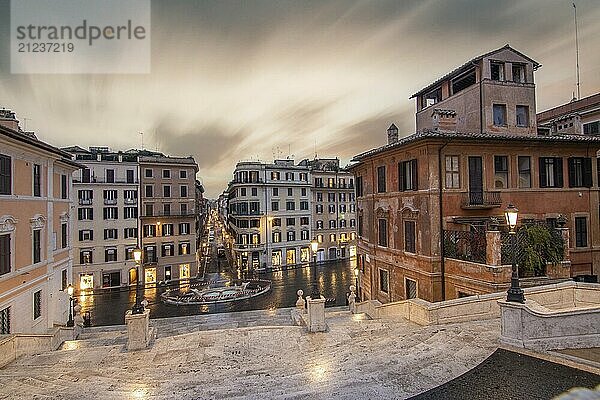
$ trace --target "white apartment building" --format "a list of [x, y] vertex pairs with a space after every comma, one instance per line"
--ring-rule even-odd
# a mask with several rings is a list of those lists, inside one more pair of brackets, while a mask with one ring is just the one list
[[256, 162], [239, 162], [236, 166], [233, 179], [228, 186], [228, 220], [230, 229], [234, 236], [233, 254], [237, 264], [243, 270], [275, 269], [309, 262], [311, 258], [310, 248], [311, 234], [310, 181], [308, 167], [294, 165], [294, 160], [276, 160], [271, 164]]
[[353, 174], [341, 168], [339, 159], [335, 158], [324, 159], [302, 160], [299, 165], [309, 167], [312, 181], [311, 192], [312, 230], [318, 243], [317, 258], [318, 262], [346, 259], [356, 256], [356, 208], [354, 182]]
[[75, 221], [73, 233], [74, 255], [74, 264], [73, 268], [74, 284], [76, 290], [91, 290], [101, 288], [111, 288], [136, 284], [136, 268], [132, 252], [138, 243], [139, 185], [137, 151], [127, 152], [112, 152], [108, 147], [91, 147], [87, 150], [77, 146], [62, 149], [72, 154], [78, 163], [86, 167], [73, 173], [75, 208]]

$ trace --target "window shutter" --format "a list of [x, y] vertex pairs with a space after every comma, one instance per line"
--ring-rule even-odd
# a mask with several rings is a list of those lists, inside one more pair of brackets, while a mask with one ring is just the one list
[[0, 274], [4, 274], [10, 272], [11, 268], [10, 263], [10, 235], [3, 235], [0, 238], [0, 266], [3, 268], [0, 268]]
[[544, 188], [547, 187], [547, 179], [545, 158], [541, 157], [539, 159], [539, 184], [540, 188]]
[[592, 159], [590, 158], [584, 158], [583, 161], [583, 185], [586, 187], [592, 187], [593, 185], [592, 172]]
[[573, 158], [568, 158], [568, 169], [569, 183], [569, 187], [575, 187], [576, 183], [576, 172], [575, 159]]
[[11, 158], [7, 156], [0, 155], [0, 194], [6, 195], [11, 194]]
[[411, 161], [412, 165], [412, 170], [413, 190], [418, 190], [418, 176], [417, 163], [417, 159], [415, 159]]
[[104, 239], [105, 241], [108, 237], [108, 229], [104, 229]]
[[83, 241], [83, 231], [81, 230], [79, 230], [79, 241]]
[[90, 240], [93, 240], [93, 236], [94, 232], [93, 230], [90, 230]]
[[82, 220], [82, 209], [78, 209], [78, 220]]
[[93, 218], [93, 209], [88, 210], [90, 211], [90, 220], [93, 220], [94, 216]]
[[399, 162], [398, 165], [398, 189], [399, 191], [403, 191], [404, 189], [404, 183], [405, 167], [404, 162]]
[[556, 183], [555, 187], [562, 187], [564, 186], [563, 177], [563, 165], [562, 158], [560, 157], [556, 157], [555, 160], [555, 183]]
[[104, 208], [103, 211], [103, 219], [106, 220], [107, 218], [107, 210], [108, 212], [107, 208]]

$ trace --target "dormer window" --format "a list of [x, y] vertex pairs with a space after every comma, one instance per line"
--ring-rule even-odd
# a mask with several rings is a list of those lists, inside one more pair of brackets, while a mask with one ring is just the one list
[[525, 65], [521, 64], [513, 64], [512, 66], [512, 70], [513, 82], [520, 83], [524, 83], [526, 82], [525, 69]]
[[496, 62], [492, 62], [490, 63], [491, 71], [491, 79], [497, 81], [503, 81], [505, 80], [504, 76], [504, 64], [502, 63]]
[[452, 80], [452, 94], [456, 94], [470, 86], [476, 83], [476, 75], [474, 68]]
[[423, 96], [423, 108], [428, 107], [437, 103], [441, 101], [442, 99], [442, 95], [441, 88], [437, 88], [428, 93]]

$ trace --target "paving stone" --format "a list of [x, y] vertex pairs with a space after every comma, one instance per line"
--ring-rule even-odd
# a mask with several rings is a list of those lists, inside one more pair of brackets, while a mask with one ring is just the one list
[[446, 382], [480, 363], [498, 347], [499, 321], [472, 322], [440, 327], [424, 327], [402, 320], [388, 322], [374, 321], [354, 316], [342, 309], [327, 311], [328, 332], [307, 335], [303, 327], [293, 326], [289, 309], [186, 317], [150, 321], [158, 337], [151, 348], [135, 352], [126, 352], [121, 344], [127, 333], [120, 327], [87, 329], [82, 340], [75, 341], [54, 352], [22, 358], [0, 370], [0, 394], [7, 399], [33, 398], [40, 396], [63, 399], [109, 399], [148, 398], [152, 399], [275, 398], [330, 399], [406, 398]]

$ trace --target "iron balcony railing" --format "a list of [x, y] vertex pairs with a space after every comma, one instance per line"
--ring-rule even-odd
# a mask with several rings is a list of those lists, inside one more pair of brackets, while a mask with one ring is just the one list
[[137, 204], [137, 199], [135, 198], [125, 198], [124, 200], [124, 204], [131, 205]]
[[79, 205], [91, 205], [93, 201], [92, 199], [79, 199]]
[[253, 211], [239, 212], [233, 211], [228, 215], [235, 216], [259, 216], [264, 215], [264, 212], [260, 211]]
[[160, 211], [154, 212], [150, 214], [146, 213], [145, 213], [140, 216], [145, 218], [156, 217], [191, 217], [196, 215], [196, 214], [192, 209], [191, 211], [187, 211], [183, 212], [179, 211], [172, 211], [168, 212]]
[[264, 247], [265, 246], [264, 242], [263, 244], [235, 244], [233, 245], [233, 249], [237, 251], [251, 250], [256, 249], [260, 249]]
[[470, 191], [463, 194], [462, 207], [465, 208], [491, 208], [500, 207], [502, 204], [501, 196], [499, 191]]
[[117, 199], [104, 199], [104, 204], [107, 205], [113, 205], [117, 204]]
[[444, 257], [480, 263], [486, 263], [486, 251], [487, 245], [485, 230], [462, 231], [447, 230], [443, 230], [444, 250]]

